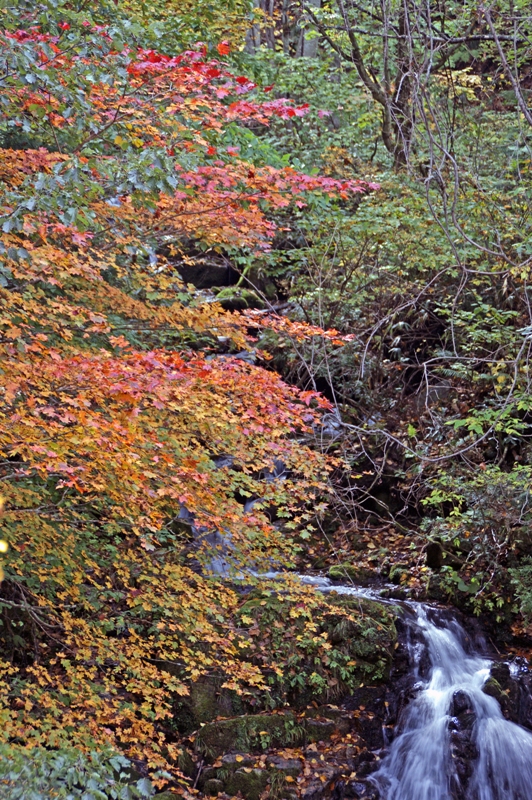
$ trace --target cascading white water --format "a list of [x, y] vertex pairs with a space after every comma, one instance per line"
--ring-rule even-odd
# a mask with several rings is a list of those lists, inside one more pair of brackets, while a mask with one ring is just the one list
[[[465, 644], [468, 637], [455, 618], [439, 619], [438, 624], [431, 620], [433, 609], [418, 603], [402, 602], [403, 609], [415, 612], [416, 618], [409, 622], [423, 634], [424, 645], [415, 636], [409, 646], [416, 696], [407, 706], [400, 720], [395, 738], [379, 769], [369, 779], [378, 790], [380, 800], [532, 800], [532, 733], [518, 725], [505, 719], [497, 701], [482, 690], [490, 671], [491, 661], [479, 654], [468, 653]], [[392, 600], [385, 600], [376, 590], [349, 585], [338, 585], [321, 576], [299, 575], [299, 579], [321, 591], [352, 595], [384, 603], [397, 604]], [[428, 678], [420, 668], [423, 657], [427, 652], [430, 664]], [[264, 579], [284, 579], [285, 573], [272, 572], [260, 574]], [[458, 762], [467, 762], [467, 769], [460, 774]], [[459, 759], [460, 747], [465, 758]]]
[[[532, 733], [505, 719], [496, 700], [483, 692], [482, 687], [489, 674], [490, 661], [478, 655], [468, 655], [464, 648], [465, 634], [455, 620], [442, 627], [431, 622], [424, 606], [417, 606], [417, 624], [422, 631], [428, 650], [431, 665], [428, 679], [419, 683], [417, 696], [409, 704], [400, 723], [400, 730], [380, 768], [371, 778], [379, 789], [382, 800], [488, 800], [532, 800]], [[464, 783], [457, 771], [453, 751], [453, 736], [468, 740], [471, 772]], [[456, 697], [463, 698], [471, 721], [470, 729], [460, 733], [460, 724], [452, 715]], [[412, 657], [415, 664], [420, 658], [413, 645]]]

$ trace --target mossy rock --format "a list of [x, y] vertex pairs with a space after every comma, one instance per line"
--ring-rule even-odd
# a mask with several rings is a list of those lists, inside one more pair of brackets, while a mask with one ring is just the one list
[[210, 722], [220, 716], [231, 716], [234, 712], [231, 700], [227, 692], [223, 692], [220, 688], [222, 683], [222, 679], [212, 679], [208, 677], [202, 677], [191, 685], [190, 690], [189, 703], [195, 720], [198, 724], [206, 722]]
[[308, 719], [305, 725], [307, 741], [313, 742], [328, 741], [337, 729], [335, 722], [331, 720], [312, 719]]
[[185, 735], [195, 731], [201, 724], [213, 721], [219, 717], [231, 717], [244, 711], [242, 702], [235, 692], [222, 688], [223, 679], [219, 677], [203, 676], [190, 685], [189, 696], [176, 698], [173, 709], [173, 724], [176, 730]]
[[265, 302], [253, 291], [248, 289], [238, 289], [234, 287], [226, 287], [219, 292], [216, 298], [225, 310], [230, 311], [244, 310], [249, 308], [258, 309], [265, 309]]
[[289, 712], [283, 714], [261, 715], [248, 715], [229, 719], [219, 720], [203, 726], [197, 734], [195, 742], [196, 751], [213, 758], [231, 751], [262, 751], [273, 746], [279, 747], [297, 743], [305, 739], [305, 730], [301, 729], [296, 720], [295, 715]]
[[337, 565], [331, 566], [328, 573], [329, 579], [340, 582], [352, 582], [360, 586], [368, 586], [373, 582], [376, 576], [374, 571], [367, 567], [361, 567], [347, 563], [343, 563]]
[[195, 777], [197, 770], [197, 765], [189, 752], [184, 748], [179, 755], [177, 761], [178, 766], [181, 771], [188, 777]]
[[404, 575], [408, 575], [410, 569], [410, 565], [406, 563], [398, 563], [391, 566], [389, 574], [389, 579], [393, 584], [399, 585], [402, 581]]
[[170, 791], [166, 791], [153, 796], [152, 800], [176, 800], [181, 796], [178, 794]]
[[224, 788], [225, 792], [233, 796], [240, 793], [245, 800], [260, 800], [261, 795], [270, 781], [271, 777], [267, 770], [255, 768], [248, 768], [246, 769], [240, 769], [233, 773], [224, 783]]
[[295, 778], [301, 773], [303, 767], [300, 760], [296, 758], [286, 758], [276, 755], [271, 755], [267, 761], [267, 766], [270, 771], [277, 774], [282, 773], [285, 777], [288, 776]]
[[494, 678], [490, 677], [482, 687], [482, 692], [496, 699], [500, 704], [505, 698], [505, 694], [503, 690], [498, 681]]
[[311, 721], [315, 721], [317, 718], [321, 720], [322, 718], [333, 723], [333, 733], [337, 733], [344, 735], [350, 732], [352, 725], [352, 721], [350, 715], [346, 713], [345, 709], [332, 706], [319, 706], [316, 708], [310, 708], [305, 711], [305, 715], [307, 719], [306, 726], [308, 732], [311, 725]]
[[224, 783], [220, 780], [212, 778], [205, 782], [203, 789], [204, 794], [211, 796], [216, 796], [224, 791]]
[[244, 755], [240, 753], [228, 753], [222, 756], [222, 764], [221, 769], [222, 773], [229, 774], [238, 770], [254, 766], [256, 757], [251, 755]]
[[391, 665], [397, 636], [395, 625], [396, 610], [391, 606], [350, 595], [336, 595], [332, 593], [328, 595], [329, 601], [338, 607], [357, 612], [355, 621], [349, 620], [330, 612], [325, 616], [323, 626], [328, 632], [331, 643], [344, 643], [353, 657], [366, 663], [366, 669], [378, 663], [380, 667], [386, 666], [385, 671], [380, 673], [376, 669], [374, 677], [383, 679], [387, 677], [388, 670]]

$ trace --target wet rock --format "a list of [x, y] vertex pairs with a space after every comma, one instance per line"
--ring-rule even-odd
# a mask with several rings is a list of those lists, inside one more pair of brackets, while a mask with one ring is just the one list
[[336, 730], [336, 726], [334, 722], [329, 720], [308, 719], [305, 725], [307, 736], [307, 740], [313, 742], [324, 741], [330, 739], [331, 735], [334, 734]]
[[519, 723], [522, 717], [522, 709], [526, 704], [527, 699], [526, 682], [523, 675], [516, 678], [512, 676], [508, 664], [504, 663], [494, 663], [491, 667], [490, 676], [483, 687], [483, 692], [488, 695], [495, 698], [499, 704], [504, 717], [509, 720]]
[[326, 765], [320, 765], [319, 773], [319, 780], [312, 781], [301, 791], [301, 797], [305, 800], [325, 800], [325, 798], [332, 800], [336, 800], [341, 795], [338, 790], [343, 788], [342, 771], [332, 766]]
[[[376, 772], [380, 765], [379, 761], [366, 759], [360, 763], [357, 769], [357, 777], [360, 778], [371, 775], [372, 773]], [[369, 753], [366, 755], [374, 755]]]
[[323, 800], [326, 795], [325, 788], [322, 783], [317, 781], [313, 781], [306, 786], [303, 790], [301, 794], [302, 800]]
[[[352, 719], [350, 714], [346, 712], [344, 707], [340, 708], [335, 706], [326, 705], [319, 706], [315, 709], [308, 709], [305, 713], [308, 721], [317, 718], [324, 718], [333, 722], [334, 726], [333, 733], [337, 733], [344, 735], [350, 732], [352, 728]], [[309, 721], [306, 724], [308, 730]]]
[[361, 687], [350, 695], [343, 703], [343, 707], [348, 710], [358, 712], [353, 721], [353, 726], [365, 746], [370, 750], [380, 749], [384, 744], [383, 725], [388, 716], [385, 686]]
[[366, 781], [360, 780], [346, 782], [344, 793], [344, 798], [351, 798], [354, 800], [379, 800], [380, 796], [379, 790], [372, 784]]
[[225, 772], [231, 772], [248, 767], [253, 766], [255, 762], [255, 758], [251, 756], [238, 753], [227, 753], [222, 758], [222, 770]]
[[385, 709], [385, 702], [386, 686], [362, 686], [351, 694], [343, 703], [344, 708], [350, 710], [356, 710], [361, 708], [374, 714], [380, 715], [384, 715]]
[[476, 715], [470, 698], [464, 690], [459, 690], [454, 692], [449, 711], [451, 718], [449, 723], [451, 755], [454, 772], [451, 780], [453, 800], [466, 800], [469, 782], [474, 770], [474, 761], [478, 758], [479, 754], [473, 739], [473, 728], [476, 721]]
[[407, 588], [398, 586], [393, 587], [389, 586], [391, 587], [386, 587], [379, 590], [379, 596], [386, 599], [406, 600], [408, 596], [408, 592]]
[[462, 690], [454, 692], [449, 712], [452, 717], [457, 717], [464, 712], [471, 708], [471, 702], [469, 697], [466, 692]]
[[517, 722], [532, 731], [532, 674], [529, 673], [519, 676], [520, 697]]
[[355, 729], [369, 750], [374, 750], [382, 748], [385, 745], [382, 718], [369, 716], [361, 716], [357, 721]]

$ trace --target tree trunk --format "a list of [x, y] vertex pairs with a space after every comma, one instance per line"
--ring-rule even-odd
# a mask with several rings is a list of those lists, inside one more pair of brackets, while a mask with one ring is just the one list
[[[300, 32], [296, 55], [298, 57], [316, 58], [318, 54], [318, 46], [319, 40], [317, 36], [309, 38], [305, 35], [305, 27]], [[321, 9], [321, 0], [307, 0], [308, 5], [317, 10]], [[302, 20], [303, 24], [308, 21], [308, 17], [303, 15]]]

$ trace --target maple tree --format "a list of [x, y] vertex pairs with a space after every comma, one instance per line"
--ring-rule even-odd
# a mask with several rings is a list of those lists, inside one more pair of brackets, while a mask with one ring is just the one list
[[[5, 10], [0, 37], [4, 75], [1, 90], [0, 338], [2, 386], [0, 433], [2, 492], [6, 500], [1, 529], [8, 544], [0, 601], [7, 644], [1, 666], [1, 718], [5, 738], [26, 744], [115, 744], [154, 767], [175, 763], [179, 749], [169, 733], [173, 702], [200, 676], [218, 669], [227, 688], [246, 696], [267, 685], [268, 664], [258, 664], [241, 653], [247, 637], [230, 618], [241, 602], [238, 589], [209, 578], [214, 558], [222, 556], [227, 570], [274, 568], [292, 563], [295, 533], [304, 536], [329, 468], [324, 458], [299, 439], [316, 425], [325, 402], [315, 393], [290, 388], [274, 373], [232, 355], [255, 344], [249, 332], [267, 326], [301, 337], [324, 335], [322, 329], [269, 316], [237, 316], [183, 284], [178, 272], [183, 240], [251, 255], [269, 251], [276, 228], [273, 211], [306, 204], [309, 193], [319, 193], [327, 203], [344, 202], [375, 187], [358, 181], [302, 174], [255, 144], [260, 157], [244, 154], [250, 126], [306, 115], [308, 108], [282, 99], [255, 99], [255, 84], [208, 55], [205, 47], [174, 54], [156, 52], [106, 6], [76, 12], [68, 3], [45, 3]], [[278, 463], [283, 465], [282, 479], [274, 476]]]

